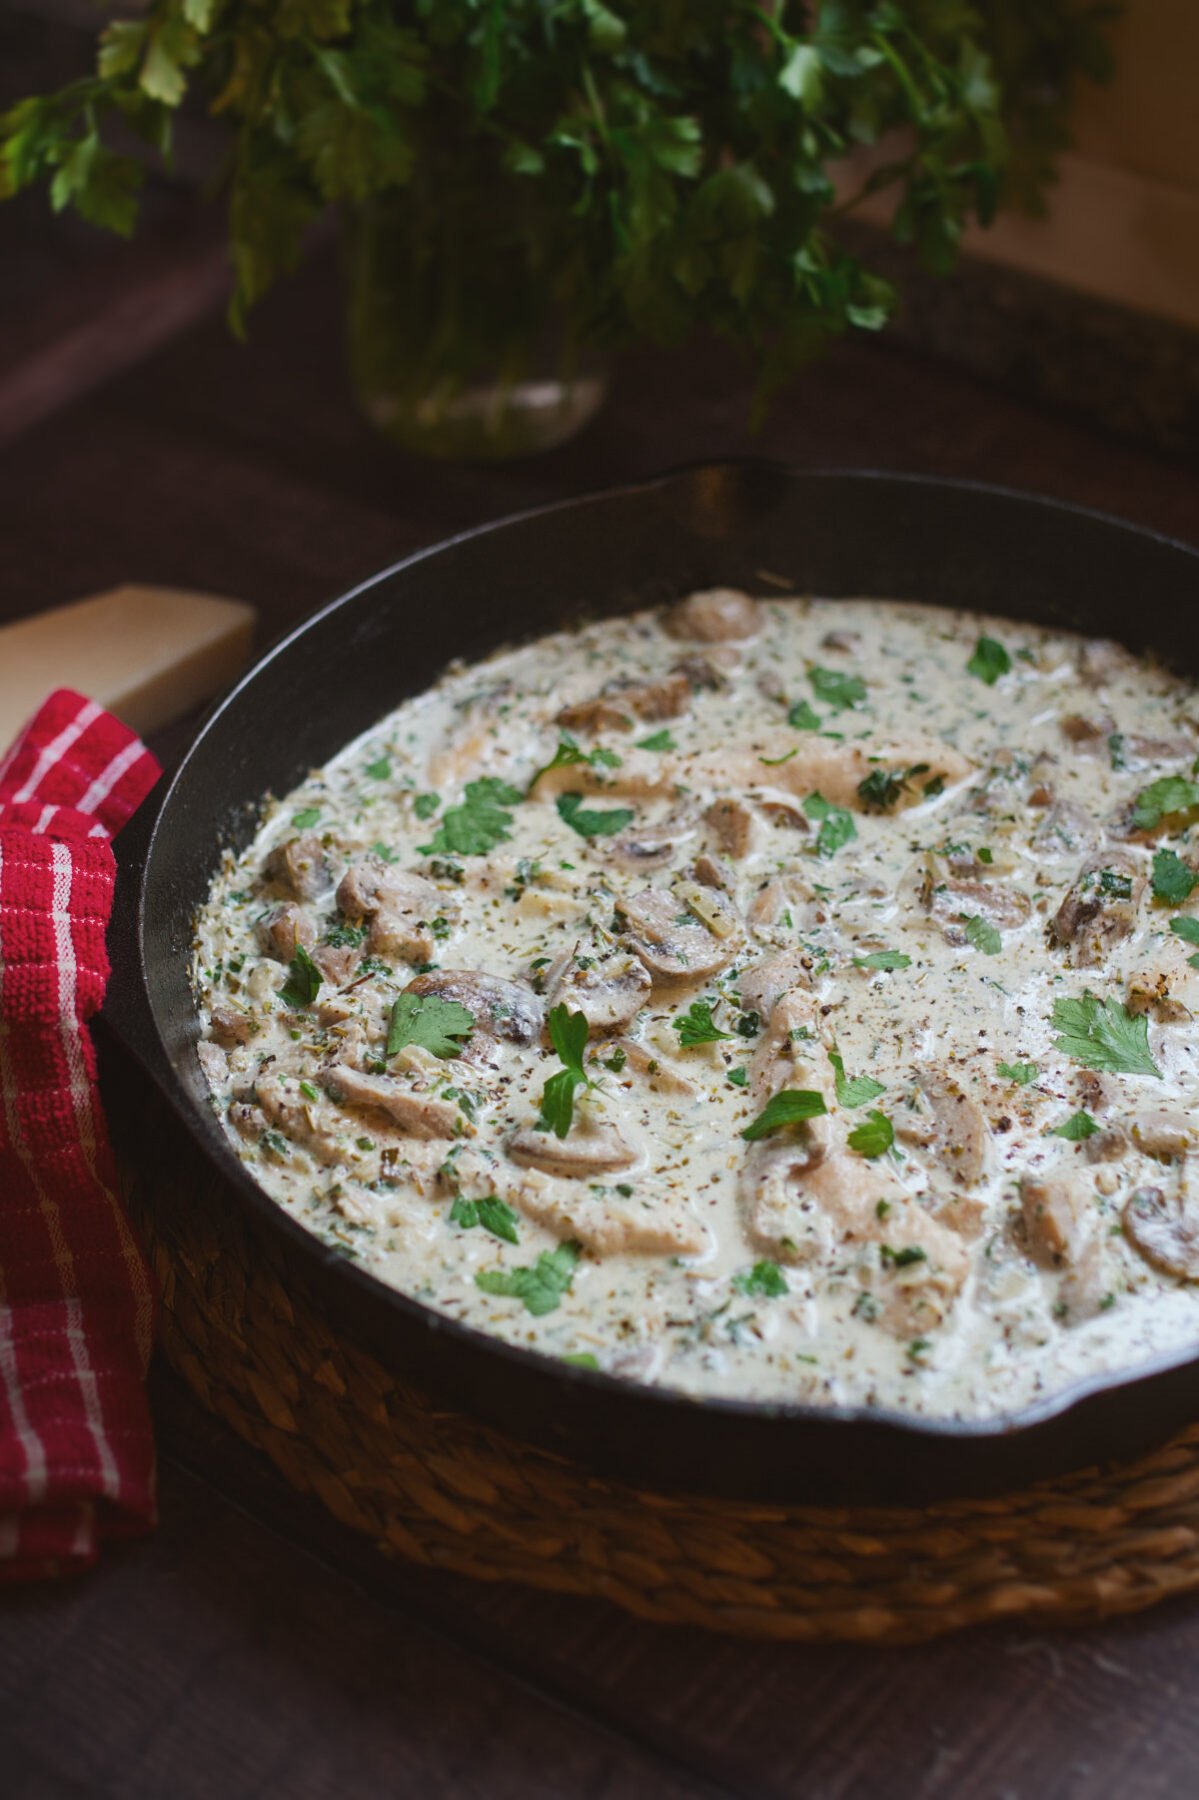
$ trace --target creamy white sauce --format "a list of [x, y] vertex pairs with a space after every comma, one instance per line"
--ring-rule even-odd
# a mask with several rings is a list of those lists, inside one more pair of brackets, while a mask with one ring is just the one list
[[[1191, 775], [1198, 716], [1193, 688], [1141, 662], [1023, 624], [898, 603], [764, 599], [749, 635], [707, 643], [653, 612], [591, 624], [461, 669], [402, 706], [267, 812], [251, 846], [225, 861], [197, 923], [194, 980], [213, 1103], [262, 1188], [321, 1238], [436, 1310], [507, 1340], [699, 1395], [875, 1405], [927, 1415], [984, 1418], [1199, 1337], [1197, 1287], [1145, 1258], [1122, 1223], [1129, 1195], [1152, 1187], [1157, 1211], [1186, 1226], [1193, 1183], [1186, 1120], [1199, 1090], [1199, 974], [1169, 923], [1197, 906], [1153, 899], [1154, 850], [1188, 854], [1187, 813], [1130, 832], [1132, 801], [1163, 775]], [[655, 980], [627, 1028], [623, 1067], [612, 1036], [592, 1033], [569, 1138], [536, 1129], [545, 1083], [562, 1065], [541, 1031], [518, 1043], [474, 1027], [456, 1058], [385, 1048], [392, 1008], [420, 967], [486, 973], [535, 991], [570, 954], [639, 973], [645, 945], [620, 909], [648, 888], [668, 894], [685, 955], [728, 956], [708, 979]], [[1087, 995], [1135, 1009], [1120, 1017], [1161, 1073], [1090, 1072], [1056, 1040], [1054, 1003]], [[372, 952], [372, 914], [338, 911], [337, 886], [358, 867], [374, 881], [415, 873], [438, 891], [408, 922], [424, 946]], [[489, 776], [506, 785], [507, 837], [485, 853], [429, 852], [470, 783]], [[555, 722], [615, 679], [663, 681], [668, 717], [620, 717], [629, 689], [588, 724]], [[628, 1164], [581, 1178], [531, 1171], [511, 1158], [512, 1140], [552, 1157], [616, 1144]], [[742, 1136], [775, 1090], [820, 1094], [828, 1112], [749, 1142]], [[580, 1240], [551, 1267], [548, 1311], [485, 1286]], [[741, 983], [779, 954], [792, 953], [779, 1011], [746, 1004]], [[297, 929], [322, 970], [317, 996], [283, 995]], [[1089, 864], [1102, 909], [1073, 936], [1059, 909]], [[565, 813], [632, 812], [623, 834], [580, 836], [556, 802], [573, 792]], [[685, 1048], [672, 1022], [707, 1001], [720, 1040]], [[990, 685], [968, 667], [981, 635], [1002, 645], [1009, 667]], [[630, 833], [669, 860], [622, 868], [613, 852]], [[866, 1099], [838, 1091], [829, 1052], [877, 1086]], [[460, 1202], [497, 1196], [506, 1242]], [[564, 763], [526, 792], [564, 740], [590, 761]], [[267, 859], [300, 836], [299, 877]], [[1083, 1110], [1088, 1137], [1047, 1136]], [[1165, 1109], [1184, 1118], [1154, 1131], [1132, 1124]], [[907, 962], [890, 970], [861, 963], [886, 951]], [[1036, 1064], [1023, 1085], [999, 1067]], [[399, 1096], [391, 1113], [361, 1099]]]

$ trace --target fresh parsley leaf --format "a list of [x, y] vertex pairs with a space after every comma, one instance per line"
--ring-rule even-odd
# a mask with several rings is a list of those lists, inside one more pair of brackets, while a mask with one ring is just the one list
[[475, 1021], [470, 1011], [461, 1004], [432, 994], [423, 996], [405, 992], [398, 996], [392, 1008], [385, 1048], [386, 1057], [391, 1058], [407, 1045], [416, 1045], [443, 1059], [455, 1058], [460, 1054], [462, 1043], [473, 1031]]
[[[527, 792], [531, 793], [543, 775], [559, 767], [581, 765], [613, 768], [621, 766], [622, 759], [618, 753], [606, 747], [597, 747], [589, 752], [583, 750], [571, 733], [563, 732], [554, 755], [549, 762], [537, 770], [529, 782]], [[649, 746], [663, 749], [668, 746]], [[659, 736], [670, 734], [660, 732]]]
[[1091, 1115], [1086, 1110], [1079, 1110], [1059, 1126], [1048, 1131], [1043, 1135], [1059, 1137], [1072, 1142], [1084, 1140], [1097, 1132], [1099, 1127]]
[[370, 847], [371, 853], [387, 864], [393, 864], [399, 860], [398, 853], [389, 846], [380, 840], [373, 843]]
[[896, 804], [902, 794], [904, 783], [904, 772], [876, 768], [857, 786], [857, 793], [867, 807], [888, 811]]
[[628, 808], [615, 808], [603, 811], [583, 809], [583, 795], [577, 793], [567, 793], [559, 796], [555, 804], [562, 820], [581, 836], [588, 839], [615, 834], [629, 825], [635, 816], [633, 810]]
[[594, 1354], [585, 1352], [564, 1354], [560, 1359], [565, 1363], [577, 1367], [598, 1371], [601, 1366]]
[[1138, 830], [1155, 830], [1164, 817], [1187, 813], [1199, 805], [1199, 783], [1181, 775], [1161, 777], [1149, 785], [1138, 794], [1131, 817], [1131, 825]]
[[469, 1200], [459, 1195], [454, 1202], [449, 1215], [451, 1221], [466, 1229], [481, 1226], [497, 1238], [515, 1245], [519, 1243], [518, 1215], [508, 1203], [495, 1196]]
[[769, 1260], [763, 1260], [754, 1264], [751, 1270], [741, 1272], [733, 1277], [732, 1285], [739, 1292], [750, 1297], [778, 1298], [786, 1295], [789, 1290], [785, 1275], [779, 1265]]
[[466, 784], [462, 802], [444, 812], [432, 842], [418, 847], [422, 855], [436, 854], [456, 856], [485, 854], [510, 837], [514, 815], [507, 809], [524, 798], [520, 791], [496, 777], [486, 776]]
[[885, 1090], [884, 1085], [867, 1075], [854, 1078], [845, 1077], [843, 1058], [836, 1050], [830, 1050], [827, 1055], [834, 1070], [836, 1096], [839, 1104], [848, 1108], [857, 1108], [880, 1096]]
[[367, 765], [364, 772], [367, 777], [373, 780], [380, 781], [387, 780], [391, 774], [391, 764], [389, 758], [384, 756]]
[[1001, 1061], [997, 1064], [999, 1074], [1009, 1081], [1019, 1086], [1031, 1085], [1039, 1075], [1039, 1066], [1033, 1061], [1012, 1063]]
[[992, 849], [986, 846], [980, 846], [976, 852], [977, 860], [984, 865], [992, 865], [994, 859]]
[[892, 1147], [894, 1140], [894, 1129], [890, 1118], [879, 1110], [871, 1110], [867, 1115], [865, 1121], [848, 1134], [846, 1142], [850, 1148], [871, 1159], [879, 1157]]
[[686, 1014], [673, 1019], [673, 1028], [679, 1035], [680, 1047], [686, 1047], [730, 1039], [734, 1035], [715, 1027], [712, 1017], [712, 1001], [697, 1000], [692, 1002]]
[[1152, 885], [1155, 898], [1173, 905], [1183, 904], [1199, 882], [1199, 877], [1188, 863], [1170, 849], [1163, 848], [1156, 851], [1153, 861]]
[[291, 822], [294, 827], [301, 830], [309, 829], [317, 824], [321, 815], [321, 807], [315, 806], [302, 809], [293, 814]]
[[755, 1141], [765, 1137], [776, 1131], [827, 1114], [827, 1108], [824, 1099], [818, 1092], [807, 1090], [782, 1090], [770, 1098], [765, 1107], [755, 1120], [740, 1133], [743, 1139]]
[[641, 740], [637, 740], [636, 747], [655, 752], [665, 752], [677, 749], [677, 744], [668, 728], [664, 728]]
[[787, 723], [794, 729], [808, 731], [820, 730], [822, 720], [805, 698], [791, 706], [787, 714]]
[[874, 971], [895, 971], [904, 969], [910, 966], [912, 960], [908, 955], [894, 950], [884, 949], [853, 958], [854, 967]]
[[571, 1012], [563, 1002], [550, 1011], [547, 1023], [552, 1046], [563, 1064], [563, 1068], [548, 1079], [543, 1087], [540, 1111], [536, 1126], [538, 1130], [551, 1132], [560, 1139], [567, 1137], [572, 1122], [575, 1090], [580, 1086], [589, 1087], [593, 1085], [583, 1066], [588, 1036], [588, 1020], [583, 1012]]
[[1107, 739], [1111, 768], [1115, 771], [1120, 771], [1126, 769], [1125, 739], [1124, 735], [1119, 733], [1113, 733]]
[[564, 1242], [551, 1252], [543, 1252], [532, 1267], [520, 1267], [510, 1270], [487, 1270], [476, 1273], [476, 1285], [484, 1292], [493, 1295], [520, 1299], [530, 1314], [536, 1317], [544, 1316], [558, 1307], [564, 1294], [569, 1292], [580, 1255], [580, 1247], [572, 1242]]
[[[880, 1247], [880, 1259], [886, 1265], [899, 1269], [917, 1264], [927, 1260], [927, 1252], [919, 1246], [906, 1246], [897, 1250], [885, 1244]], [[921, 1343], [927, 1346], [925, 1340], [916, 1340]]]
[[999, 953], [1003, 947], [1001, 935], [995, 926], [978, 915], [962, 915], [958, 917], [964, 927], [966, 935], [972, 946], [984, 954], [993, 955]]
[[1123, 1003], [1114, 999], [1103, 1000], [1088, 991], [1079, 999], [1058, 999], [1054, 1005], [1051, 1022], [1056, 1034], [1056, 1047], [1083, 1066], [1106, 1072], [1160, 1076], [1160, 1072], [1151, 1055], [1148, 1042], [1148, 1022], [1144, 1016], [1131, 1014]]
[[361, 946], [367, 935], [365, 926], [356, 926], [340, 920], [328, 927], [323, 941], [333, 947], [357, 948]]
[[747, 1085], [748, 1077], [747, 1066], [739, 1065], [728, 1070], [726, 1078], [730, 1084], [743, 1089]]
[[308, 950], [300, 944], [289, 964], [288, 977], [279, 995], [290, 1008], [297, 1009], [311, 1005], [317, 998], [322, 985], [322, 977]]
[[829, 858], [857, 836], [853, 817], [847, 810], [833, 805], [817, 792], [806, 798], [803, 803], [804, 812], [808, 817], [821, 821], [816, 840], [816, 854], [822, 858]]
[[1012, 669], [1012, 659], [1002, 643], [985, 635], [980, 635], [974, 651], [966, 665], [967, 671], [990, 687]]
[[413, 802], [413, 809], [417, 818], [423, 821], [428, 819], [435, 814], [441, 803], [439, 794], [433, 792], [422, 792], [415, 796]]
[[768, 767], [780, 766], [792, 760], [798, 753], [798, 745], [777, 758], [758, 757], [759, 762]]
[[1187, 916], [1179, 916], [1172, 920], [1170, 926], [1171, 932], [1189, 943], [1199, 945], [1199, 919]]
[[848, 710], [856, 707], [866, 700], [867, 690], [865, 681], [859, 677], [819, 667], [815, 667], [808, 671], [808, 677], [816, 697], [836, 710]]

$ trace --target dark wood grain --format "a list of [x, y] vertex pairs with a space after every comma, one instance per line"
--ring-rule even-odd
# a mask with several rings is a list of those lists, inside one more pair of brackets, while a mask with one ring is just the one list
[[[1189, 1697], [1199, 1673], [1199, 1605], [1177, 1604], [1135, 1620], [1065, 1634], [1010, 1627], [912, 1651], [762, 1646], [642, 1625], [601, 1604], [478, 1584], [378, 1560], [159, 1375], [153, 1391], [163, 1456], [162, 1523], [155, 1539], [109, 1556], [94, 1577], [0, 1599], [0, 1794], [41, 1795], [469, 1795], [741, 1795], [836, 1800], [1026, 1796], [1030, 1800], [1154, 1800], [1195, 1791], [1199, 1728]], [[713, 454], [766, 453], [813, 465], [893, 466], [995, 480], [1114, 510], [1172, 534], [1199, 539], [1199, 479], [1191, 468], [1109, 441], [888, 343], [841, 345], [798, 384], [757, 439], [745, 430], [745, 384], [721, 346], [624, 360], [607, 410], [578, 442], [543, 460], [494, 469], [428, 467], [389, 453], [358, 421], [344, 390], [336, 270], [322, 261], [261, 311], [248, 350], [231, 344], [216, 320], [187, 331], [114, 378], [69, 397], [0, 455], [0, 520], [6, 557], [0, 616], [13, 616], [133, 577], [222, 590], [256, 601], [269, 638], [350, 582], [446, 533], [553, 497]]]

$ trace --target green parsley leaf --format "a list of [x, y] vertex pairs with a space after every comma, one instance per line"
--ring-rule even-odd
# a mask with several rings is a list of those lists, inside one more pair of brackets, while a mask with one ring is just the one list
[[1111, 768], [1115, 771], [1121, 771], [1127, 767], [1125, 749], [1125, 738], [1123, 734], [1113, 733], [1107, 738]]
[[783, 755], [777, 758], [758, 757], [759, 762], [768, 767], [780, 766], [792, 760], [798, 753], [798, 747], [794, 747]]
[[554, 755], [549, 762], [537, 770], [528, 784], [527, 792], [531, 793], [543, 775], [559, 767], [580, 765], [615, 768], [621, 765], [622, 759], [618, 753], [605, 747], [597, 747], [589, 752], [583, 750], [574, 737], [569, 732], [563, 732]]
[[[916, 1246], [906, 1246], [897, 1250], [887, 1245], [881, 1245], [880, 1250], [880, 1258], [883, 1263], [898, 1269], [914, 1265], [927, 1260], [927, 1253], [923, 1248]], [[927, 1348], [925, 1339], [915, 1341]]]
[[848, 1108], [857, 1108], [880, 1096], [885, 1090], [884, 1085], [869, 1076], [846, 1078], [842, 1056], [837, 1051], [830, 1050], [827, 1054], [834, 1071], [836, 1096], [839, 1104]]
[[558, 1308], [564, 1294], [569, 1292], [580, 1255], [580, 1247], [572, 1242], [564, 1242], [551, 1252], [543, 1252], [532, 1267], [520, 1267], [510, 1270], [484, 1270], [475, 1274], [476, 1285], [486, 1294], [520, 1299], [530, 1314], [538, 1318]]
[[999, 953], [1003, 947], [1001, 935], [995, 926], [978, 915], [959, 915], [967, 937], [972, 946], [984, 954], [993, 955]]
[[677, 749], [677, 744], [668, 728], [664, 728], [637, 742], [635, 747], [655, 752], [665, 752]]
[[802, 808], [808, 817], [821, 821], [816, 841], [816, 854], [822, 858], [829, 858], [857, 836], [856, 829], [852, 815], [845, 809], [834, 806], [817, 792], [805, 798]]
[[1155, 898], [1173, 905], [1183, 904], [1199, 882], [1199, 877], [1187, 862], [1170, 849], [1163, 848], [1156, 851], [1153, 861], [1152, 885]]
[[559, 1359], [565, 1363], [577, 1367], [598, 1371], [601, 1366], [594, 1354], [585, 1352], [565, 1354]]
[[973, 653], [966, 665], [967, 671], [990, 686], [1012, 669], [1012, 660], [1007, 650], [999, 641], [981, 634]]
[[547, 1021], [551, 1043], [564, 1066], [546, 1081], [543, 1087], [540, 1111], [536, 1126], [538, 1130], [551, 1132], [560, 1139], [567, 1137], [572, 1122], [575, 1089], [580, 1086], [589, 1087], [593, 1085], [583, 1066], [588, 1037], [588, 1020], [583, 1012], [571, 1012], [564, 1002], [552, 1008]]
[[1161, 1076], [1149, 1050], [1147, 1018], [1129, 1012], [1122, 1002], [1114, 999], [1103, 1000], [1088, 991], [1079, 999], [1058, 999], [1054, 1005], [1051, 1022], [1057, 1034], [1055, 1046], [1083, 1066], [1106, 1072]]
[[859, 677], [819, 667], [815, 667], [808, 671], [808, 677], [816, 697], [836, 710], [848, 710], [856, 707], [866, 700], [867, 690], [865, 681]]
[[872, 771], [857, 787], [857, 793], [867, 807], [889, 812], [903, 793], [904, 772], [879, 768]]
[[743, 1139], [755, 1141], [765, 1137], [776, 1131], [827, 1114], [827, 1108], [824, 1099], [818, 1092], [807, 1090], [782, 1090], [772, 1096], [763, 1110], [754, 1121], [740, 1132]]
[[822, 720], [805, 698], [791, 706], [787, 714], [787, 724], [794, 729], [808, 731], [820, 730]]
[[872, 1159], [882, 1155], [893, 1146], [894, 1138], [894, 1128], [889, 1117], [880, 1111], [872, 1109], [867, 1115], [866, 1120], [849, 1133], [846, 1140], [849, 1147], [864, 1156]]
[[293, 814], [291, 822], [294, 827], [301, 830], [309, 829], [317, 824], [321, 815], [321, 809], [317, 807], [307, 807]]
[[740, 1065], [728, 1070], [726, 1078], [730, 1084], [743, 1089], [747, 1085], [748, 1077], [748, 1071], [746, 1066]]
[[986, 846], [982, 846], [977, 849], [976, 855], [979, 862], [985, 865], [992, 865], [994, 859], [992, 850]]
[[382, 841], [375, 841], [370, 847], [371, 852], [387, 864], [393, 864], [399, 860], [398, 853]]
[[612, 835], [622, 830], [631, 823], [635, 815], [633, 810], [628, 808], [615, 808], [604, 811], [583, 809], [583, 796], [578, 793], [566, 793], [557, 798], [556, 805], [559, 815], [568, 826], [586, 839]]
[[1131, 825], [1138, 830], [1155, 830], [1164, 817], [1184, 814], [1199, 806], [1199, 784], [1183, 775], [1161, 777], [1149, 785], [1138, 794], [1131, 817]]
[[305, 1080], [301, 1080], [298, 1085], [301, 1095], [307, 1100], [311, 1102], [317, 1102], [320, 1097], [319, 1092], [312, 1084]]
[[1187, 916], [1180, 916], [1171, 920], [1170, 931], [1187, 942], [1199, 945], [1199, 919]]
[[462, 1043], [474, 1029], [474, 1017], [464, 1005], [432, 994], [422, 996], [406, 992], [398, 996], [392, 1008], [385, 1048], [386, 1057], [391, 1058], [407, 1045], [416, 1045], [443, 1059], [455, 1058], [460, 1054]]
[[391, 772], [391, 762], [385, 755], [365, 767], [364, 774], [370, 779], [380, 781], [389, 779]]
[[428, 819], [435, 814], [441, 803], [439, 794], [433, 792], [423, 792], [416, 795], [413, 801], [413, 809], [417, 818], [423, 821]]
[[469, 1200], [459, 1195], [454, 1202], [449, 1215], [451, 1221], [466, 1229], [481, 1226], [497, 1238], [515, 1245], [519, 1244], [518, 1215], [508, 1203], [495, 1196]]
[[506, 809], [523, 799], [522, 792], [496, 777], [486, 776], [466, 784], [462, 803], [444, 811], [432, 843], [418, 847], [421, 855], [484, 855], [510, 837], [513, 815]]
[[673, 1019], [673, 1029], [679, 1034], [680, 1048], [729, 1039], [734, 1035], [715, 1027], [712, 1017], [712, 1001], [697, 1000], [692, 1002], [686, 1014]]
[[904, 969], [910, 966], [912, 960], [908, 955], [894, 950], [884, 949], [853, 958], [854, 967], [872, 971], [895, 971]]
[[308, 950], [300, 944], [289, 964], [288, 977], [279, 995], [290, 1008], [297, 1009], [311, 1005], [317, 998], [322, 985], [322, 977]]
[[1007, 1080], [1019, 1086], [1029, 1085], [1037, 1079], [1040, 1073], [1038, 1065], [1033, 1061], [1012, 1063], [1002, 1061], [998, 1062], [998, 1073]]
[[756, 1262], [750, 1270], [741, 1272], [733, 1277], [732, 1285], [739, 1292], [747, 1296], [772, 1298], [785, 1296], [789, 1290], [785, 1275], [777, 1264], [768, 1260]]
[[1059, 1126], [1048, 1131], [1043, 1135], [1059, 1137], [1072, 1142], [1084, 1140], [1097, 1132], [1099, 1127], [1091, 1115], [1086, 1110], [1079, 1110]]

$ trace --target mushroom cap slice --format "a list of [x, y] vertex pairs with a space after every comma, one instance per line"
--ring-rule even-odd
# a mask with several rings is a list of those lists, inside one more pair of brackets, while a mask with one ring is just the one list
[[325, 1080], [331, 1098], [341, 1103], [381, 1111], [406, 1135], [423, 1138], [451, 1138], [472, 1132], [474, 1128], [455, 1104], [430, 1095], [414, 1092], [392, 1077], [372, 1075], [338, 1063], [327, 1070]]
[[758, 602], [742, 591], [729, 588], [717, 588], [694, 593], [669, 608], [663, 616], [663, 627], [673, 637], [709, 643], [744, 640], [756, 634], [763, 623], [763, 610]]
[[1113, 946], [1131, 932], [1136, 922], [1139, 903], [1146, 884], [1142, 868], [1125, 853], [1115, 850], [1089, 858], [1068, 890], [1051, 924], [1054, 940], [1069, 947], [1072, 962], [1080, 966], [1091, 966], [1105, 962]]
[[703, 906], [710, 909], [717, 926], [729, 925], [728, 935], [720, 936], [697, 916], [689, 901], [663, 889], [647, 888], [617, 905], [632, 949], [649, 972], [655, 987], [670, 988], [706, 980], [728, 965], [736, 953], [739, 941], [734, 910], [716, 889], [703, 889]]
[[547, 972], [546, 999], [549, 1009], [563, 1002], [573, 1011], [584, 1013], [590, 1031], [600, 1035], [624, 1030], [648, 1001], [652, 986], [649, 972], [638, 958], [625, 950], [579, 958], [577, 942], [569, 954]]
[[660, 676], [616, 678], [606, 683], [596, 696], [563, 706], [556, 716], [556, 723], [566, 728], [596, 731], [608, 728], [630, 730], [635, 720], [656, 721], [676, 717], [686, 710], [691, 698], [691, 686], [683, 671], [675, 670]]
[[539, 1169], [549, 1174], [575, 1179], [585, 1179], [629, 1168], [638, 1159], [638, 1153], [624, 1138], [615, 1125], [599, 1123], [582, 1128], [577, 1126], [563, 1139], [531, 1127], [520, 1127], [509, 1140], [507, 1148], [509, 1157], [521, 1166]]
[[543, 1027], [544, 1010], [541, 1000], [524, 984], [471, 970], [437, 970], [415, 977], [404, 991], [420, 996], [434, 996], [460, 1004], [471, 1013], [477, 1030], [488, 1036], [522, 1045], [532, 1044], [539, 1036]]
[[1166, 1273], [1191, 1281], [1199, 1280], [1199, 1208], [1177, 1192], [1168, 1195], [1158, 1187], [1146, 1186], [1133, 1191], [1122, 1210], [1124, 1235], [1149, 1263]]

